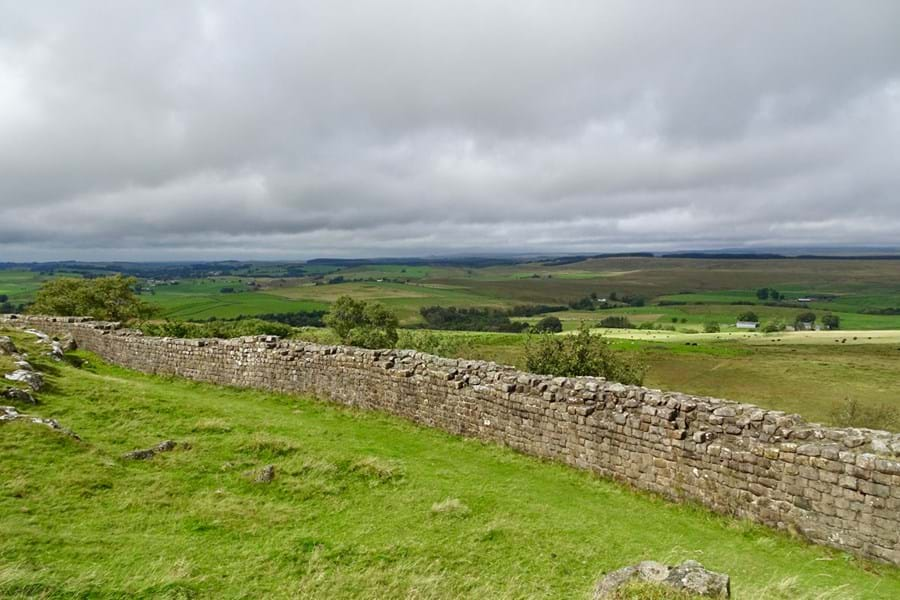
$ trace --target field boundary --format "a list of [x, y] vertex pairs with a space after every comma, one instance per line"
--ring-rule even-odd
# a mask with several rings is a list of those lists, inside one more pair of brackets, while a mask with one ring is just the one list
[[554, 460], [672, 498], [697, 501], [714, 510], [798, 533], [811, 541], [900, 567], [900, 433], [851, 428], [827, 428], [793, 415], [730, 401], [623, 385], [598, 378], [540, 376], [484, 361], [447, 359], [409, 350], [374, 350], [282, 340], [274, 336], [255, 336], [229, 340], [161, 338], [84, 317], [0, 316], [0, 324], [21, 328], [32, 327], [58, 336], [71, 335], [81, 347], [117, 364], [147, 373], [173, 375], [217, 384], [312, 395], [344, 404], [391, 413], [430, 427], [511, 447], [527, 454]]

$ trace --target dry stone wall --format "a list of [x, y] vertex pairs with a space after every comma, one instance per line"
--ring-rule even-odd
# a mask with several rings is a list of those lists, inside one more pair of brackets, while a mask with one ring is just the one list
[[872, 430], [827, 428], [805, 422], [798, 416], [733, 402], [623, 385], [598, 378], [559, 378], [530, 374], [488, 362], [446, 359], [408, 350], [379, 351], [281, 340], [274, 336], [197, 340], [145, 337], [140, 332], [82, 318], [6, 316], [0, 324], [36, 328], [58, 336], [71, 334], [81, 346], [116, 364], [150, 373], [173, 375], [220, 384], [311, 395], [362, 408], [384, 411], [448, 432], [502, 444], [532, 455], [555, 460], [673, 498], [695, 500], [719, 512], [744, 517], [776, 528], [794, 530], [810, 540], [866, 557], [900, 565], [900, 434]]

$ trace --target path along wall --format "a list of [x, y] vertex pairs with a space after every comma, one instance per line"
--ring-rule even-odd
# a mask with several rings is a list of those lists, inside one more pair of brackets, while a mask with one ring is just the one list
[[530, 374], [488, 362], [446, 359], [407, 350], [380, 351], [279, 340], [276, 336], [196, 340], [144, 337], [140, 332], [82, 318], [0, 316], [0, 324], [34, 328], [59, 336], [71, 334], [80, 346], [116, 364], [148, 373], [168, 374], [211, 383], [307, 394], [363, 408], [383, 411], [453, 433], [505, 445], [528, 454], [555, 460], [670, 497], [697, 501], [716, 511], [747, 518], [780, 529], [791, 529], [812, 541], [900, 566], [900, 434], [869, 430], [828, 428], [804, 422], [800, 417], [745, 404], [616, 384], [595, 377], [559, 378]]

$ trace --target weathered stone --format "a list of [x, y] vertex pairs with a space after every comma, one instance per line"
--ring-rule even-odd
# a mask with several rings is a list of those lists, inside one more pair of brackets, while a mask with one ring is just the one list
[[27, 391], [19, 388], [11, 387], [7, 387], [0, 395], [10, 400], [31, 404], [38, 404], [37, 400]]
[[15, 354], [18, 352], [17, 348], [12, 340], [7, 336], [0, 336], [0, 355], [10, 355]]
[[178, 444], [172, 440], [165, 440], [150, 448], [134, 450], [123, 454], [123, 458], [133, 460], [147, 460], [153, 458], [156, 454], [173, 450]]
[[0, 406], [0, 422], [22, 420], [29, 421], [36, 424], [41, 424], [66, 435], [80, 442], [81, 438], [71, 430], [62, 426], [57, 420], [45, 418], [19, 413], [15, 407], [7, 406]]
[[630, 582], [637, 581], [660, 585], [699, 596], [715, 598], [730, 598], [730, 579], [728, 575], [709, 571], [696, 561], [688, 560], [677, 566], [672, 567], [653, 561], [646, 561], [611, 572], [596, 584], [593, 596], [594, 600], [602, 600], [616, 597], [616, 592]]
[[43, 379], [40, 373], [23, 369], [19, 369], [5, 375], [5, 379], [12, 381], [24, 383], [30, 387], [35, 391], [40, 391], [44, 385]]
[[254, 481], [257, 483], [269, 483], [274, 480], [275, 476], [275, 469], [274, 465], [267, 465], [258, 472], [255, 477]]

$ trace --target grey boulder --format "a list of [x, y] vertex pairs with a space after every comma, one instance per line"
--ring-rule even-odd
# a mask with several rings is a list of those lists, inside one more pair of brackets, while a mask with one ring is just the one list
[[35, 391], [39, 391], [43, 388], [44, 384], [43, 378], [39, 373], [22, 369], [19, 369], [3, 376], [8, 380], [24, 383], [31, 387]]
[[633, 566], [628, 566], [609, 573], [596, 584], [593, 596], [594, 600], [613, 598], [617, 590], [630, 582], [645, 582], [667, 587], [694, 595], [715, 598], [730, 598], [730, 577], [726, 574], [709, 571], [696, 561], [688, 560], [677, 566], [669, 566], [653, 561], [645, 561]]

